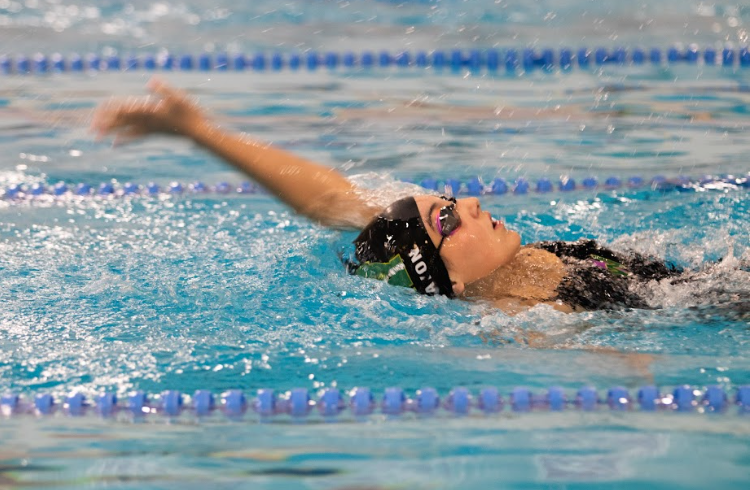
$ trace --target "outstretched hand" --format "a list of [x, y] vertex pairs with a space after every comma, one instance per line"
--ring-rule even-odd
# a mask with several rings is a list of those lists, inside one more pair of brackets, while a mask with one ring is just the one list
[[132, 98], [121, 100], [112, 100], [101, 105], [95, 110], [90, 127], [99, 139], [112, 135], [115, 137], [114, 144], [118, 145], [151, 134], [186, 135], [205, 121], [205, 116], [199, 106], [183, 91], [173, 88], [158, 78], [152, 78], [146, 85], [152, 95], [144, 98]]

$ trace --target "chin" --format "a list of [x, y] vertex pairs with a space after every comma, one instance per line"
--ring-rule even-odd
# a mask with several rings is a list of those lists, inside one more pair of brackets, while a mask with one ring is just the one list
[[511, 231], [510, 234], [511, 239], [512, 239], [515, 246], [516, 253], [520, 250], [521, 244], [521, 239], [520, 234], [514, 231]]
[[520, 235], [516, 232], [509, 229], [506, 234], [501, 238], [502, 242], [501, 245], [503, 249], [509, 250], [513, 250], [513, 254], [517, 253], [520, 248], [521, 244], [521, 239]]

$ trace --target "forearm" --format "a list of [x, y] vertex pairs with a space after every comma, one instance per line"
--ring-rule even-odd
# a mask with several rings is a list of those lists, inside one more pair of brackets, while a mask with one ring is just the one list
[[195, 142], [245, 173], [293, 208], [297, 212], [327, 225], [361, 227], [378, 211], [369, 206], [355, 186], [336, 170], [320, 165], [264, 142], [258, 141], [245, 134], [228, 132], [208, 121], [202, 121], [191, 125], [185, 134]]
[[114, 134], [116, 143], [152, 134], [178, 135], [189, 138], [254, 179], [299, 213], [330, 226], [362, 228], [378, 210], [369, 204], [361, 192], [342, 175], [333, 169], [322, 166], [266, 143], [259, 142], [246, 135], [225, 131], [207, 119], [200, 107], [183, 92], [169, 86], [157, 77], [148, 82], [148, 89], [157, 96], [157, 100], [139, 99], [109, 102], [101, 105], [92, 116], [91, 128], [100, 138], [110, 134]]

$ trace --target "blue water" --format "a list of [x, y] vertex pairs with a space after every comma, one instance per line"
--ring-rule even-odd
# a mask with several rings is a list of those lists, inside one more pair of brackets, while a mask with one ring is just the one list
[[[679, 287], [648, 286], [656, 310], [562, 314], [542, 306], [511, 318], [483, 303], [421, 297], [407, 290], [346, 275], [337, 255], [350, 250], [355, 233], [327, 230], [300, 218], [267, 194], [0, 201], [0, 391], [63, 396], [76, 388], [91, 397], [106, 389], [117, 393], [241, 389], [341, 388], [402, 386], [410, 396], [426, 385], [445, 395], [453, 386], [496, 387], [505, 395], [516, 385], [540, 390], [558, 384], [572, 396], [581, 385], [637, 387], [654, 383], [666, 390], [684, 382], [700, 389], [716, 383], [730, 392], [750, 381], [750, 318], [733, 304], [748, 300], [750, 278], [736, 268], [738, 259], [750, 260], [749, 191], [729, 186], [686, 192], [646, 188], [482, 197], [482, 205], [521, 233], [523, 241], [593, 238], [619, 250], [636, 250], [706, 273], [704, 281]], [[503, 75], [402, 71], [235, 74], [168, 74], [167, 79], [198, 97], [220, 122], [341, 170], [362, 185], [380, 188], [384, 198], [417, 189], [401, 180], [495, 178], [617, 177], [748, 174], [748, 72], [741, 70], [680, 66], [668, 68], [609, 67], [603, 70]], [[188, 415], [170, 422], [158, 416], [147, 421], [17, 417], [0, 420], [0, 487], [175, 488], [602, 488], [747, 488], [750, 457], [748, 418], [735, 415], [610, 413], [512, 414], [492, 416], [373, 419], [365, 421], [259, 424], [252, 415], [237, 423], [219, 416], [197, 424]], [[39, 2], [0, 4], [0, 37], [20, 52], [183, 52], [273, 49], [409, 48], [488, 46], [629, 45], [744, 42], [747, 8], [666, 1], [627, 6], [619, 2], [286, 2], [256, 2], [244, 7], [214, 2], [160, 3], [148, 7], [115, 2], [90, 7]], [[143, 96], [147, 73], [3, 78], [0, 93], [0, 185], [58, 182], [240, 182], [243, 177], [187, 142], [159, 137], [113, 150], [107, 142], [95, 142], [86, 129], [92, 107], [112, 96]]]

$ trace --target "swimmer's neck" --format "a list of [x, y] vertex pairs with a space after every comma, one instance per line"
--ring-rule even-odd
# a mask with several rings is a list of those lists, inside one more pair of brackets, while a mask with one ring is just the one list
[[565, 270], [562, 261], [552, 253], [530, 246], [525, 246], [520, 249], [511, 262], [496, 269], [488, 275], [467, 285], [463, 296], [470, 298], [477, 298], [493, 300], [511, 297], [525, 300], [548, 301], [555, 298], [557, 289], [565, 274]]

